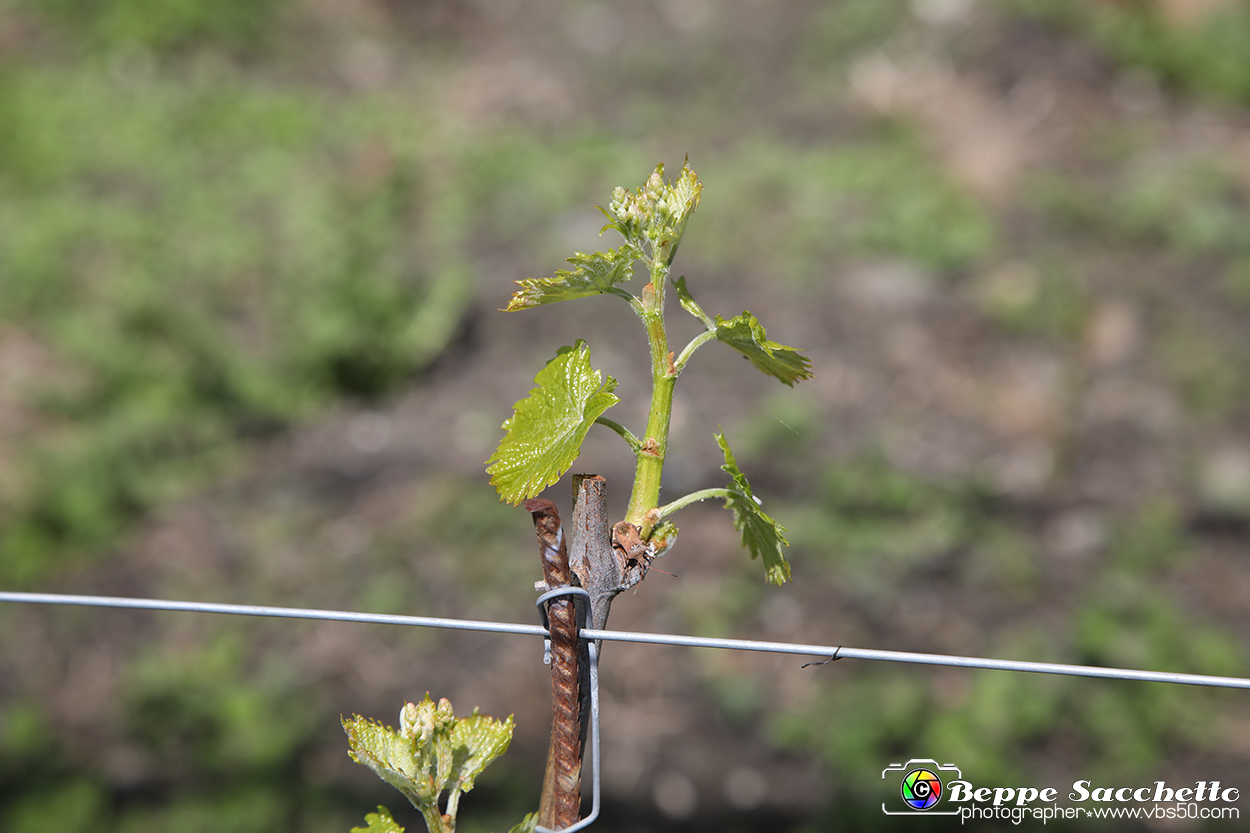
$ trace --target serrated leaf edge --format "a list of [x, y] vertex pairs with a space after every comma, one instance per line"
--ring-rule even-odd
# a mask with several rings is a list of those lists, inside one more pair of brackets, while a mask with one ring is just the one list
[[[767, 582], [781, 585], [790, 579], [792, 573], [781, 548], [789, 543], [784, 534], [786, 528], [777, 522], [761, 509], [760, 502], [754, 495], [747, 478], [738, 467], [732, 451], [721, 430], [714, 435], [725, 457], [725, 463], [721, 468], [731, 476], [731, 485], [727, 490], [730, 494], [725, 500], [725, 506], [733, 512], [735, 528], [743, 535], [743, 544], [750, 552], [752, 559], [759, 557], [764, 562]], [[754, 541], [748, 534], [748, 525], [755, 520], [761, 520], [772, 533], [771, 548], [767, 551], [753, 545]]]
[[[504, 311], [518, 311], [556, 302], [615, 292], [629, 296], [622, 290], [616, 290], [616, 285], [632, 279], [633, 264], [641, 255], [633, 244], [627, 243], [619, 248], [589, 254], [577, 252], [566, 261], [576, 266], [574, 270], [557, 270], [553, 277], [520, 279], [514, 282], [522, 288], [513, 293]], [[597, 278], [593, 268], [603, 263], [602, 276]]]

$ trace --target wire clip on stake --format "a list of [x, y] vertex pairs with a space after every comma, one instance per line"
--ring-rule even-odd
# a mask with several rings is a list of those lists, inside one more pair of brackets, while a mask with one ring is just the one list
[[[536, 599], [536, 605], [539, 612], [543, 630], [550, 632], [550, 622], [548, 616], [548, 603], [561, 596], [578, 596], [583, 598], [587, 604], [575, 604], [578, 631], [585, 629], [587, 613], [587, 605], [591, 599], [590, 594], [584, 588], [573, 586], [565, 586], [547, 592]], [[545, 636], [544, 641], [544, 651], [543, 662], [547, 665], [551, 665], [551, 643], [550, 636]]]
[[[569, 833], [586, 828], [597, 819], [600, 809], [600, 765], [599, 700], [597, 654], [595, 642], [582, 637], [588, 651], [590, 686], [590, 735], [592, 774], [592, 807], [589, 815], [572, 825], [557, 831], [541, 826], [535, 826], [536, 833]], [[544, 631], [549, 630], [547, 604], [556, 598], [566, 596], [585, 596], [586, 604], [575, 603], [579, 633], [584, 630], [590, 595], [583, 587], [565, 586], [545, 593], [535, 600]], [[544, 664], [551, 664], [550, 637], [544, 637]]]

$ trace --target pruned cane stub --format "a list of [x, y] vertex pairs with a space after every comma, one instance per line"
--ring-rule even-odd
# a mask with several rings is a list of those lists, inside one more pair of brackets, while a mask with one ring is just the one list
[[639, 540], [639, 529], [634, 525], [625, 521], [609, 528], [606, 499], [606, 481], [602, 476], [591, 474], [573, 475], [573, 509], [570, 540], [569, 564], [578, 581], [591, 597], [590, 623], [594, 629], [605, 629], [613, 597], [637, 585], [645, 576], [651, 549]]

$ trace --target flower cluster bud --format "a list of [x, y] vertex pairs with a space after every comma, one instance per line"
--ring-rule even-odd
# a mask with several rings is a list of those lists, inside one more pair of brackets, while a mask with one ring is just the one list
[[455, 722], [453, 705], [445, 698], [441, 698], [436, 706], [428, 697], [419, 704], [407, 702], [401, 710], [400, 719], [400, 731], [403, 736], [410, 739], [426, 742], [437, 733], [449, 733]]

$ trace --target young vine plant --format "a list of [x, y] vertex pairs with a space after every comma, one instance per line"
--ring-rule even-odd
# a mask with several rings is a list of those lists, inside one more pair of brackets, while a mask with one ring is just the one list
[[[421, 703], [406, 703], [400, 714], [400, 727], [398, 731], [358, 715], [341, 720], [349, 740], [349, 754], [353, 760], [369, 767], [383, 780], [400, 790], [421, 813], [430, 833], [454, 833], [460, 796], [473, 788], [475, 779], [484, 768], [508, 748], [513, 732], [513, 717], [501, 722], [476, 711], [464, 718], [456, 718], [451, 703], [445, 698], [434, 704], [428, 694]], [[367, 828], [353, 828], [352, 833], [405, 833], [386, 808], [379, 805], [378, 812], [366, 816]], [[515, 828], [516, 833], [534, 826], [528, 818]]]
[[[683, 507], [708, 498], [723, 499], [752, 558], [762, 559], [767, 581], [783, 585], [791, 573], [783, 553], [785, 529], [763, 511], [722, 432], [715, 433], [730, 480], [728, 486], [698, 491], [661, 506], [659, 502], [662, 471], [667, 450], [675, 383], [694, 353], [707, 342], [720, 341], [745, 355], [756, 368], [788, 385], [811, 377], [810, 361], [793, 348], [769, 340], [757, 317], [746, 311], [730, 319], [708, 315], [694, 299], [683, 277], [671, 278], [672, 265], [690, 217], [699, 204], [703, 187], [687, 160], [676, 180], [665, 182], [662, 163], [636, 192], [618, 186], [607, 209], [599, 207], [609, 221], [600, 232], [613, 229], [625, 240], [618, 248], [592, 254], [577, 253], [568, 259], [575, 269], [557, 271], [554, 277], [521, 280], [505, 311], [518, 311], [556, 302], [607, 294], [626, 300], [644, 325], [649, 343], [652, 391], [646, 426], [641, 437], [602, 414], [617, 402], [616, 381], [591, 367], [589, 346], [582, 340], [560, 350], [535, 377], [535, 387], [502, 425], [506, 433], [487, 465], [501, 500], [517, 505], [555, 483], [571, 467], [591, 426], [598, 423], [620, 434], [636, 458], [635, 477], [624, 521], [636, 527], [648, 561], [665, 553], [676, 540], [677, 529], [668, 518]], [[705, 327], [678, 354], [670, 349], [665, 318], [666, 287], [671, 283], [682, 308]], [[635, 294], [624, 288], [640, 263], [650, 280]]]
[[[783, 585], [791, 576], [783, 551], [785, 529], [762, 510], [722, 431], [713, 434], [723, 454], [729, 485], [697, 491], [660, 506], [661, 477], [668, 444], [675, 383], [694, 353], [709, 341], [719, 341], [742, 353], [756, 368], [790, 386], [811, 376], [809, 360], [793, 348], [769, 340], [761, 323], [749, 311], [728, 319], [708, 315], [693, 298], [683, 277], [671, 278], [672, 265], [688, 221], [699, 204], [703, 187], [687, 160], [675, 181], [664, 181], [662, 163], [639, 189], [616, 188], [605, 214], [609, 222], [600, 231], [616, 230], [625, 242], [616, 249], [569, 257], [573, 270], [558, 270], [553, 277], [521, 280], [505, 311], [520, 311], [552, 303], [605, 294], [626, 300], [644, 325], [649, 343], [652, 392], [645, 429], [640, 437], [603, 414], [617, 402], [616, 381], [591, 367], [589, 346], [581, 340], [560, 349], [534, 379], [535, 387], [502, 425], [505, 434], [486, 466], [501, 500], [515, 505], [538, 495], [569, 471], [592, 425], [598, 423], [621, 435], [636, 458], [635, 477], [624, 521], [633, 526], [645, 564], [668, 551], [676, 541], [677, 529], [670, 519], [679, 509], [707, 498], [723, 499], [751, 557], [762, 560], [767, 581]], [[343, 720], [353, 760], [366, 765], [402, 792], [421, 813], [431, 833], [454, 833], [460, 795], [469, 790], [484, 767], [507, 749], [512, 733], [512, 717], [502, 722], [477, 713], [458, 720], [446, 699], [435, 705], [428, 697], [421, 704], [405, 704], [398, 731], [358, 716]], [[666, 288], [671, 283], [681, 307], [705, 328], [677, 353], [669, 348], [665, 317]], [[385, 807], [352, 833], [404, 833]], [[636, 295], [625, 288], [640, 263], [649, 280]], [[533, 830], [536, 818], [532, 813], [511, 832]]]

